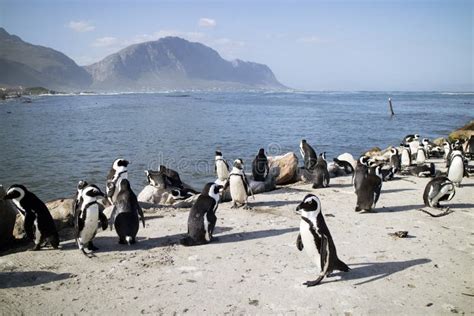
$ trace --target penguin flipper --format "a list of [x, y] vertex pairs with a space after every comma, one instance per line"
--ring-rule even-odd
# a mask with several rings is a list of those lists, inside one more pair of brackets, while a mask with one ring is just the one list
[[108, 226], [108, 220], [106, 216], [103, 212], [99, 212], [99, 216], [100, 226], [102, 229], [102, 230], [106, 230]]
[[301, 234], [298, 234], [296, 242], [296, 246], [299, 251], [302, 251], [304, 247], [303, 242], [302, 244]]

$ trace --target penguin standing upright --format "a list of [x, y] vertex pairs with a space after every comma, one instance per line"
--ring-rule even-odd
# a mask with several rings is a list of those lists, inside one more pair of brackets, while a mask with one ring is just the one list
[[302, 139], [300, 145], [300, 152], [303, 158], [304, 162], [304, 167], [308, 170], [313, 170], [317, 162], [318, 157], [314, 149], [307, 143], [305, 139]]
[[268, 175], [269, 169], [268, 161], [263, 148], [260, 148], [258, 153], [256, 157], [254, 159], [252, 163], [252, 171], [253, 177], [255, 181], [265, 181], [266, 176]]
[[226, 160], [224, 160], [221, 152], [216, 150], [215, 155], [215, 171], [217, 176], [217, 180], [219, 180], [219, 184], [220, 184], [224, 185], [228, 179], [229, 177], [229, 166]]
[[353, 177], [354, 188], [356, 193], [359, 190], [362, 183], [362, 180], [367, 176], [368, 172], [368, 164], [369, 158], [366, 156], [361, 156], [357, 162], [357, 163]]
[[454, 197], [455, 193], [455, 187], [452, 181], [450, 181], [447, 177], [441, 176], [442, 177], [437, 177], [428, 182], [425, 188], [423, 195], [423, 200], [425, 205], [431, 207], [440, 207], [439, 201], [450, 201]]
[[424, 147], [420, 146], [419, 146], [417, 150], [416, 159], [416, 164], [419, 165], [424, 164], [426, 160], [426, 152]]
[[448, 176], [449, 180], [453, 182], [457, 187], [460, 187], [463, 176], [464, 178], [465, 171], [464, 158], [462, 152], [458, 150], [454, 150], [451, 154], [451, 156], [449, 159], [450, 162], [448, 170]]
[[26, 189], [26, 186], [15, 184], [10, 186], [4, 198], [6, 200], [12, 200], [18, 210], [24, 217], [24, 229], [28, 238], [34, 240], [35, 245], [32, 250], [37, 250], [49, 243], [53, 248], [57, 249], [59, 245], [59, 237], [52, 217], [46, 205], [34, 194]]
[[443, 157], [445, 160], [449, 160], [450, 154], [451, 156], [452, 147], [450, 142], [448, 141], [444, 141], [443, 144], [444, 153]]
[[96, 236], [99, 220], [102, 224], [102, 228], [104, 231], [107, 227], [107, 219], [102, 212], [102, 207], [98, 202], [99, 198], [103, 198], [105, 196], [98, 187], [94, 185], [88, 185], [82, 189], [80, 195], [80, 203], [78, 208], [76, 208], [74, 215], [74, 229], [76, 242], [79, 248], [85, 255], [89, 255], [84, 249], [84, 247], [91, 251], [99, 249], [94, 246], [92, 240]]
[[324, 152], [319, 155], [318, 159], [313, 171], [314, 175], [314, 182], [312, 188], [324, 188], [329, 186], [330, 177], [328, 171], [326, 157]]
[[375, 174], [369, 174], [364, 178], [362, 179], [359, 190], [356, 191], [357, 197], [357, 202], [355, 210], [356, 212], [365, 211], [371, 211], [375, 206], [380, 196], [382, 185], [382, 178], [380, 172], [381, 165], [375, 168]]
[[128, 179], [128, 166], [130, 163], [129, 161], [119, 158], [114, 161], [107, 177], [106, 190], [106, 194], [111, 204], [114, 204], [117, 196], [120, 191], [120, 184], [122, 179]]
[[197, 200], [191, 208], [188, 218], [188, 229], [187, 236], [181, 240], [181, 244], [188, 246], [205, 244], [213, 240], [213, 233], [217, 220], [217, 218], [215, 214], [217, 210], [220, 197], [220, 193], [223, 188], [222, 186], [211, 182], [206, 184]]
[[395, 172], [398, 172], [400, 169], [401, 171], [401, 165], [400, 156], [397, 148], [391, 148], [390, 151], [390, 165], [395, 168]]
[[313, 281], [308, 281], [303, 284], [309, 287], [319, 284], [323, 278], [335, 270], [343, 271], [345, 272], [349, 271], [349, 267], [338, 258], [335, 245], [321, 211], [321, 203], [318, 197], [309, 193], [296, 208], [297, 211], [301, 211], [300, 232], [297, 238], [296, 244], [299, 251], [305, 250], [315, 264], [319, 266], [321, 271], [317, 279]]
[[409, 145], [401, 145], [403, 146], [401, 150], [401, 160], [400, 158], [401, 164], [401, 168], [403, 169], [408, 167], [411, 166], [412, 161], [410, 147]]
[[232, 199], [232, 204], [231, 208], [237, 208], [239, 204], [243, 205], [244, 209], [249, 209], [248, 202], [249, 187], [249, 183], [245, 174], [244, 169], [244, 165], [242, 159], [236, 159], [234, 162], [233, 168], [229, 176], [229, 181], [226, 182], [224, 189], [225, 191], [230, 186], [230, 192]]
[[119, 238], [119, 243], [122, 244], [128, 243], [130, 245], [136, 242], [135, 238], [139, 229], [139, 217], [141, 218], [144, 228], [145, 226], [145, 221], [143, 212], [139, 204], [135, 193], [133, 192], [127, 179], [122, 179], [120, 185], [120, 190], [117, 196], [110, 219], [110, 229], [112, 229], [112, 224], [113, 224]]

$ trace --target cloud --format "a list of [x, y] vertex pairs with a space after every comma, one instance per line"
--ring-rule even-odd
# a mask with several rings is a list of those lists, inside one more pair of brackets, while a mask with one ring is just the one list
[[93, 47], [98, 47], [107, 48], [116, 46], [120, 44], [120, 42], [117, 38], [113, 37], [103, 37], [101, 38], [97, 38], [92, 44]]
[[304, 43], [313, 43], [318, 44], [327, 42], [319, 37], [315, 36], [308, 36], [306, 37], [301, 37], [297, 39], [297, 42]]
[[201, 27], [213, 28], [214, 27], [217, 25], [215, 20], [214, 19], [206, 18], [200, 18], [198, 22], [198, 25]]
[[67, 26], [73, 30], [77, 32], [86, 32], [93, 31], [95, 28], [94, 24], [93, 26], [89, 21], [70, 21]]

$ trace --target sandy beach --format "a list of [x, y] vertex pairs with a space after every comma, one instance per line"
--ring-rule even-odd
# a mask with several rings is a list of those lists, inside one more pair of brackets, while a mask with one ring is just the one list
[[[423, 206], [422, 193], [429, 178], [398, 176], [395, 180], [383, 183], [382, 193], [375, 212], [361, 214], [354, 212], [356, 200], [350, 177], [333, 178], [329, 188], [313, 190], [310, 184], [292, 184], [249, 200], [253, 210], [231, 209], [231, 203], [222, 203], [217, 211], [218, 221], [215, 235], [219, 240], [205, 246], [185, 247], [177, 243], [186, 229], [188, 209], [159, 208], [146, 210], [146, 229], [140, 228], [137, 245], [129, 246], [118, 245], [115, 231], [100, 232], [94, 242], [100, 249], [92, 259], [85, 257], [71, 240], [62, 241], [62, 250], [21, 251], [0, 256], [0, 315], [19, 314], [33, 315], [54, 314], [211, 314], [338, 314], [351, 315], [374, 314], [474, 314], [473, 234], [474, 178], [466, 178], [449, 205], [455, 212], [436, 219], [420, 211]], [[336, 245], [339, 257], [352, 269], [347, 273], [336, 273], [316, 287], [308, 288], [301, 283], [317, 278], [318, 271], [304, 252], [299, 252], [295, 245], [300, 218], [295, 212], [295, 207], [307, 193], [314, 193], [321, 199], [323, 213]], [[399, 230], [408, 231], [408, 238], [396, 238], [388, 235]]]

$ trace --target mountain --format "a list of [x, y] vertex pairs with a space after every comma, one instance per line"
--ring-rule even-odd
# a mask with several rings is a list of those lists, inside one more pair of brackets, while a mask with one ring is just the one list
[[64, 54], [50, 48], [32, 44], [25, 42], [17, 36], [9, 34], [4, 28], [0, 28], [0, 84], [15, 86], [19, 85], [28, 86], [43, 86], [51, 89], [64, 91], [79, 90], [86, 88], [92, 83], [90, 74]]
[[285, 89], [286, 87], [279, 83], [268, 66], [261, 64], [239, 60], [229, 61], [225, 60], [214, 50], [200, 43], [195, 43], [176, 37], [166, 37], [159, 40], [132, 45], [105, 58], [101, 61], [85, 67], [93, 79], [91, 90], [120, 91], [150, 91], [172, 89], [186, 90], [191, 89]]

